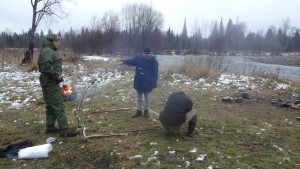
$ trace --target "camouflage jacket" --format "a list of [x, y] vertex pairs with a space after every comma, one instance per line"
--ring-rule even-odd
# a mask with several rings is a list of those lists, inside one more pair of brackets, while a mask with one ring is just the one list
[[40, 53], [38, 60], [38, 66], [39, 70], [41, 73], [39, 78], [41, 87], [46, 87], [55, 85], [59, 83], [58, 78], [62, 73], [62, 60], [56, 50], [57, 50], [53, 44], [53, 43], [46, 39], [44, 39], [42, 43], [42, 46], [43, 48]]

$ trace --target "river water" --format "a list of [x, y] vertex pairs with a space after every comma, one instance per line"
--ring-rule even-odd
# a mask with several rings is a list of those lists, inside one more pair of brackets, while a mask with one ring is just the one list
[[[262, 63], [251, 61], [249, 56], [223, 56], [227, 58], [223, 60], [227, 63], [223, 64], [226, 65], [232, 71], [239, 73], [243, 72], [244, 73], [249, 73], [255, 71], [263, 72], [265, 74], [272, 74], [277, 75], [281, 78], [290, 80], [295, 81], [300, 81], [300, 67], [292, 66], [279, 65], [275, 64], [270, 64]], [[202, 56], [193, 56], [185, 55], [187, 56], [179, 55], [157, 55], [157, 61], [158, 59], [160, 69], [171, 68], [169, 67], [181, 65], [186, 57], [204, 57]]]

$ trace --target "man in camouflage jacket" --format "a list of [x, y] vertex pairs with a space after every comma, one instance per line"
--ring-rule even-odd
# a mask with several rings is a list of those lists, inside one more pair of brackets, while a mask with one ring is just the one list
[[[62, 60], [57, 51], [61, 45], [61, 38], [56, 34], [50, 34], [43, 40], [42, 45], [43, 49], [41, 51], [38, 60], [38, 67], [41, 74], [39, 78], [42, 89], [44, 99], [46, 106], [46, 123], [47, 127], [46, 129], [46, 133], [59, 132], [61, 137], [72, 137], [77, 135], [77, 132], [68, 131], [68, 121], [65, 112], [65, 108], [64, 103], [63, 96], [60, 90], [60, 84], [63, 80], [62, 75]], [[58, 129], [55, 125], [56, 120], [58, 124]]]

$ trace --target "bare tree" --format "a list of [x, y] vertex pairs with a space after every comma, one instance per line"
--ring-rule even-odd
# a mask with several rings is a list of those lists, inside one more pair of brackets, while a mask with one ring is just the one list
[[91, 29], [94, 31], [102, 29], [101, 28], [101, 26], [100, 21], [96, 15], [93, 15], [90, 22], [91, 24]]
[[146, 4], [142, 4], [132, 3], [133, 4], [128, 4], [124, 7], [122, 11], [123, 17], [123, 22], [125, 31], [127, 34], [128, 43], [130, 48], [137, 50], [140, 50], [142, 46], [146, 45], [149, 41], [149, 36], [153, 33], [155, 29], [161, 29], [163, 24], [163, 15], [152, 8], [152, 6]]
[[194, 20], [194, 22], [191, 29], [192, 30], [191, 33], [192, 37], [191, 35], [191, 40], [190, 49], [194, 52], [198, 52], [198, 51], [201, 46], [200, 46], [202, 35], [198, 19], [197, 15]]
[[241, 48], [241, 44], [245, 36], [245, 33], [247, 29], [247, 26], [245, 22], [243, 22], [237, 21], [235, 27], [235, 36], [237, 44], [236, 45], [236, 49], [238, 52]]
[[115, 13], [113, 13], [115, 12], [111, 10], [105, 13], [104, 14], [101, 20], [101, 22], [104, 28], [104, 31], [112, 30], [117, 31], [120, 29], [120, 25], [119, 16]]
[[117, 36], [117, 31], [118, 33], [120, 29], [120, 25], [119, 16], [111, 10], [107, 12], [102, 16], [101, 22], [103, 27], [105, 38], [106, 43], [106, 47], [109, 51], [110, 54], [114, 54], [112, 53], [115, 52], [114, 47]]
[[[208, 35], [207, 34], [208, 29], [209, 21], [205, 20], [202, 20], [202, 22], [201, 29], [203, 33], [203, 37], [206, 39], [207, 39]], [[203, 44], [202, 48], [203, 50], [207, 50], [207, 46], [206, 42], [207, 40], [204, 40], [202, 46]]]
[[182, 32], [180, 36], [181, 36], [180, 42], [181, 46], [180, 47], [180, 51], [183, 50], [187, 50], [188, 46], [188, 39], [189, 41], [187, 30], [186, 22], [186, 18], [185, 16], [184, 23], [184, 24]]
[[290, 24], [290, 20], [288, 16], [287, 18], [282, 20], [281, 27], [284, 34], [287, 35], [287, 33], [291, 26]]
[[[55, 22], [57, 18], [58, 19], [62, 19], [67, 16], [67, 13], [63, 10], [62, 3], [64, 0], [34, 0], [30, 0], [33, 12], [31, 29], [29, 31], [29, 45], [28, 50], [24, 53], [24, 57], [22, 61], [22, 65], [23, 64], [31, 63], [32, 59], [33, 61], [34, 44], [35, 33], [38, 26], [42, 20], [47, 19], [51, 22]], [[65, 0], [66, 1], [73, 1], [71, 0]]]

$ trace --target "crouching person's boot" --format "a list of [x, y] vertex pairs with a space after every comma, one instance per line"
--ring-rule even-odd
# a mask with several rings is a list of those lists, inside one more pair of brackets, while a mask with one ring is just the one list
[[57, 132], [60, 130], [58, 128], [53, 125], [47, 125], [46, 132], [46, 134], [51, 133]]
[[188, 127], [188, 131], [187, 136], [189, 137], [193, 137], [193, 133], [196, 125], [196, 122], [192, 121], [190, 121]]
[[74, 137], [79, 133], [76, 131], [69, 131], [67, 127], [66, 129], [60, 129], [60, 133], [59, 136], [62, 137]]
[[137, 111], [132, 117], [133, 118], [139, 117], [143, 115], [142, 112], [143, 111], [138, 110]]

